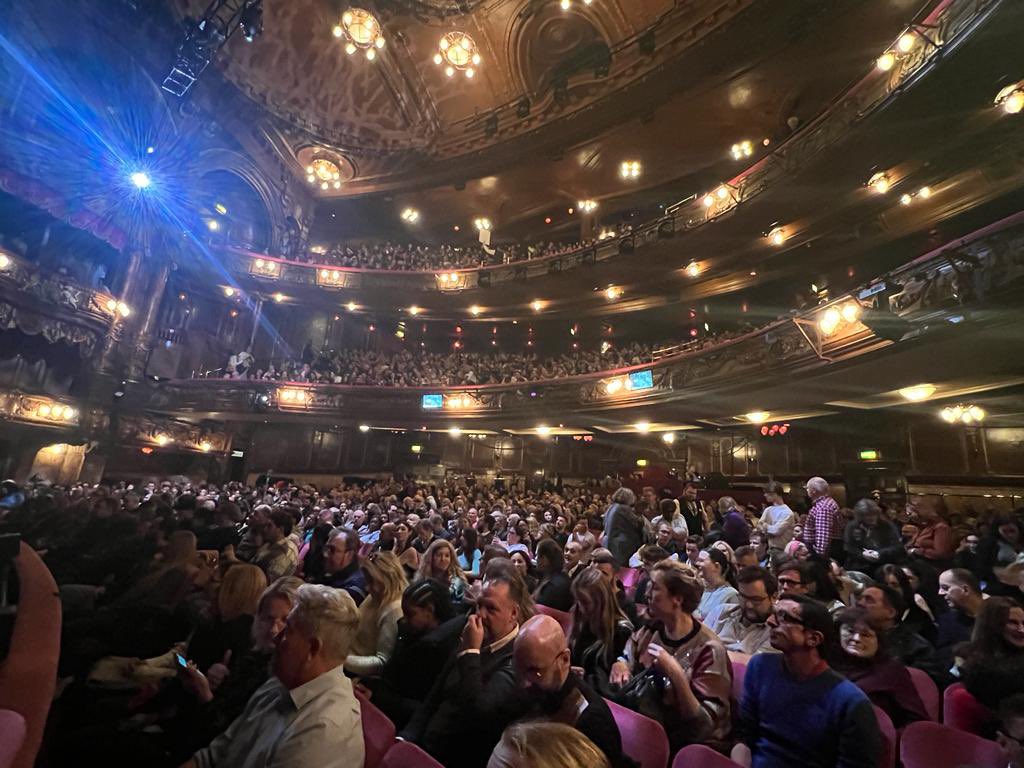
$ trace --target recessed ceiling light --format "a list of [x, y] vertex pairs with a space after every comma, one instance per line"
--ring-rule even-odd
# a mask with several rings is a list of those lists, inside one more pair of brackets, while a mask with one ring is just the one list
[[912, 402], [919, 402], [927, 399], [933, 395], [938, 387], [930, 384], [920, 384], [899, 389], [898, 393], [905, 399]]
[[771, 417], [769, 412], [757, 410], [744, 414], [744, 418], [751, 423], [756, 424], [760, 424], [766, 421]]

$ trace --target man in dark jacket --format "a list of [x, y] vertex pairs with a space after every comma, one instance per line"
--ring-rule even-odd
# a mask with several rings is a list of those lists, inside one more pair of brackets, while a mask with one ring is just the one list
[[853, 508], [854, 521], [844, 530], [844, 548], [846, 555], [845, 568], [849, 571], [858, 571], [872, 576], [880, 565], [902, 561], [907, 557], [899, 532], [893, 524], [882, 517], [880, 507], [871, 499], [860, 499]]
[[525, 622], [515, 641], [513, 654], [517, 678], [520, 685], [530, 693], [533, 703], [529, 716], [549, 721], [562, 723], [576, 728], [602, 750], [613, 768], [623, 768], [634, 764], [622, 754], [621, 736], [610, 710], [604, 699], [570, 669], [571, 655], [564, 632], [556, 620], [547, 615], [537, 615]]
[[364, 576], [359, 567], [358, 554], [360, 543], [357, 533], [352, 528], [338, 528], [331, 532], [324, 548], [325, 558], [324, 562], [325, 576], [322, 582], [326, 585], [344, 590], [350, 594], [358, 607], [368, 594]]
[[525, 598], [523, 580], [498, 572], [485, 581], [473, 615], [469, 616], [462, 634], [459, 650], [441, 673], [431, 692], [399, 737], [418, 744], [448, 768], [483, 768], [506, 726], [524, 715], [530, 705], [525, 692], [516, 682], [512, 659], [513, 642], [519, 631], [518, 619], [519, 607]]

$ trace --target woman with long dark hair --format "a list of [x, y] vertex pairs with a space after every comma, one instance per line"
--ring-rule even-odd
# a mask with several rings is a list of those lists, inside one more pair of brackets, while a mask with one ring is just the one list
[[702, 551], [698, 560], [698, 567], [704, 586], [704, 591], [695, 614], [707, 624], [713, 625], [717, 615], [725, 605], [739, 603], [739, 596], [735, 587], [733, 567], [726, 555], [719, 548], [711, 547]]
[[971, 641], [960, 653], [962, 661], [959, 665], [960, 676], [967, 690], [987, 707], [995, 709], [1002, 700], [1011, 695], [1024, 692], [1024, 610], [1018, 602], [1006, 597], [992, 597], [985, 602], [976, 619]]
[[893, 564], [888, 564], [881, 567], [878, 571], [878, 579], [900, 593], [906, 606], [903, 616], [899, 619], [900, 623], [912, 628], [915, 632], [934, 644], [937, 638], [937, 630], [932, 616], [928, 610], [926, 601], [914, 591], [912, 584], [903, 567]]

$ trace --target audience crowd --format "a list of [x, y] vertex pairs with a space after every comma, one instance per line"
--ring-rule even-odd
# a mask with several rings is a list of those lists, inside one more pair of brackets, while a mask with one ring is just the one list
[[1019, 514], [948, 510], [940, 496], [919, 496], [891, 505], [876, 495], [842, 508], [824, 478], [810, 478], [801, 489], [770, 482], [757, 505], [687, 483], [680, 494], [644, 486], [639, 494], [615, 482], [528, 492], [483, 486], [472, 477], [428, 486], [410, 480], [341, 485], [325, 490], [285, 483], [204, 485], [167, 481], [136, 486], [4, 487], [0, 523], [40, 551], [58, 581], [64, 612], [60, 691], [51, 713], [48, 759], [53, 763], [170, 766], [362, 766], [366, 752], [360, 715], [368, 700], [394, 722], [399, 738], [423, 748], [445, 766], [633, 766], [612, 710], [624, 706], [661, 723], [673, 751], [699, 743], [752, 766], [878, 766], [882, 745], [878, 710], [898, 728], [930, 717], [921, 677], [973, 703], [982, 733], [1004, 745], [1009, 766], [1024, 766], [1018, 739], [1024, 727], [1024, 538]]
[[300, 252], [299, 260], [316, 265], [370, 269], [412, 271], [427, 271], [476, 268], [514, 263], [570, 253], [594, 245], [595, 239], [582, 242], [568, 243], [541, 242], [533, 244], [511, 244], [492, 247], [476, 244], [456, 246], [446, 245], [399, 244], [386, 241], [380, 242], [352, 244], [341, 243]]
[[485, 384], [504, 384], [548, 380], [652, 363], [655, 346], [641, 343], [631, 343], [622, 347], [608, 347], [606, 351], [580, 350], [550, 358], [543, 358], [530, 354], [503, 352], [488, 353], [458, 352], [443, 355], [417, 350], [404, 350], [397, 352], [343, 349], [316, 352], [308, 343], [298, 360], [258, 367], [249, 353], [234, 354], [225, 368], [224, 378], [330, 384], [408, 387], [431, 386], [461, 386]]

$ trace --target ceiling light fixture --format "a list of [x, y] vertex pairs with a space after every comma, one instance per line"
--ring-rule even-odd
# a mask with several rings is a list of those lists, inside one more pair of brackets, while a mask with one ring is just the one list
[[905, 399], [912, 402], [919, 402], [927, 399], [933, 395], [938, 388], [931, 384], [920, 384], [899, 389], [898, 393]]
[[420, 214], [419, 211], [413, 208], [405, 208], [401, 214], [401, 219], [410, 224], [414, 224], [418, 222], [420, 218]]
[[445, 34], [440, 40], [438, 46], [438, 51], [434, 56], [434, 61], [436, 65], [445, 67], [444, 72], [449, 78], [454, 77], [457, 71], [462, 71], [468, 79], [472, 79], [476, 73], [476, 68], [480, 65], [482, 60], [475, 41], [467, 34], [457, 31], [452, 31]]
[[703, 197], [702, 202], [705, 208], [711, 208], [715, 203], [715, 197], [710, 192]]
[[676, 437], [674, 432], [666, 432], [661, 435], [662, 440], [666, 445], [672, 445], [675, 441], [675, 437]]
[[750, 157], [753, 152], [753, 146], [752, 142], [748, 140], [743, 141], [732, 145], [731, 152], [733, 159], [738, 160]]
[[900, 198], [901, 205], [908, 206], [913, 202], [913, 197], [908, 193], [904, 193]]
[[695, 278], [699, 276], [701, 272], [701, 268], [698, 262], [692, 260], [685, 269], [686, 275], [692, 278]]
[[286, 297], [283, 293], [278, 292], [272, 295], [275, 302], [280, 303], [284, 301]]
[[469, 310], [473, 316], [478, 316], [481, 312], [481, 307], [477, 305], [472, 305]]
[[356, 303], [351, 301], [346, 304], [346, 309], [351, 312], [356, 311], [357, 307]]
[[932, 192], [929, 186], [924, 186], [918, 191], [918, 195], [923, 199], [927, 199], [931, 197]]
[[306, 167], [307, 179], [308, 183], [315, 186], [318, 185], [322, 190], [326, 190], [333, 186], [336, 190], [342, 186], [340, 167], [333, 161], [326, 158], [316, 158]]
[[995, 105], [1002, 108], [1006, 114], [1015, 115], [1020, 113], [1024, 108], [1024, 80], [1005, 87], [999, 91], [994, 101]]
[[539, 436], [544, 437], [549, 436], [551, 432], [551, 428], [545, 425], [541, 425], [536, 428], [536, 432]]
[[358, 51], [363, 51], [368, 61], [373, 61], [376, 57], [376, 51], [385, 47], [385, 41], [381, 24], [369, 11], [359, 8], [350, 8], [343, 13], [340, 24], [335, 26], [332, 31], [334, 36], [346, 39], [345, 50], [348, 55], [353, 55]]
[[891, 181], [888, 175], [884, 172], [875, 173], [869, 180], [867, 185], [879, 194], [886, 194], [889, 190], [891, 185]]
[[749, 422], [755, 424], [760, 424], [768, 420], [771, 414], [769, 412], [757, 410], [744, 414], [744, 418]]
[[361, 424], [360, 426], [359, 424], [359, 431], [363, 433], [366, 433], [370, 431], [370, 426], [365, 424]]
[[902, 53], [909, 53], [914, 47], [917, 41], [917, 38], [913, 31], [908, 31], [901, 35], [897, 42], [897, 48]]
[[887, 51], [876, 59], [876, 66], [878, 70], [885, 72], [891, 71], [896, 62], [896, 57], [894, 53], [890, 51]]
[[959, 404], [952, 406], [947, 406], [940, 411], [940, 417], [948, 423], [961, 423], [965, 425], [969, 425], [979, 423], [985, 419], [987, 415], [984, 409], [974, 404]]
[[648, 433], [650, 430], [650, 422], [646, 421], [641, 421], [634, 423], [633, 428], [638, 432], [644, 434]]
[[613, 301], [621, 297], [623, 290], [616, 286], [610, 286], [604, 290], [605, 295], [608, 300]]
[[408, 309], [409, 314], [413, 316], [417, 316], [421, 311], [419, 307], [415, 305], [411, 305]]
[[461, 428], [457, 427], [453, 427], [448, 430], [449, 435], [453, 437], [457, 437], [461, 436], [462, 432]]
[[484, 217], [479, 217], [474, 220], [474, 225], [478, 231], [490, 231], [492, 228], [492, 222], [488, 218]]
[[[577, 206], [581, 212], [588, 214], [595, 210], [598, 206], [598, 204], [595, 200], [589, 199], [578, 201]], [[573, 212], [570, 208], [570, 214]]]
[[637, 179], [641, 174], [642, 167], [640, 161], [623, 161], [620, 165], [620, 176], [625, 179]]
[[779, 227], [775, 227], [768, 233], [767, 238], [772, 245], [777, 247], [783, 245], [787, 239], [787, 235], [783, 228]]
[[540, 312], [544, 307], [544, 302], [538, 299], [531, 302], [531, 307], [534, 312]]

